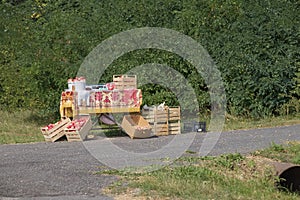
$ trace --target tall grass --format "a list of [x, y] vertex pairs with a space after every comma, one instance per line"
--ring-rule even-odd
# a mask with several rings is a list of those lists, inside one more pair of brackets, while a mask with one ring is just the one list
[[291, 125], [300, 124], [300, 113], [296, 113], [298, 114], [291, 115], [287, 115], [272, 117], [267, 117], [259, 119], [249, 118], [236, 117], [228, 115], [226, 116], [226, 120], [224, 126], [224, 130], [232, 130], [247, 129], [264, 128], [280, 126], [284, 126]]
[[36, 117], [34, 113], [30, 111], [23, 111], [15, 112], [1, 111], [0, 109], [0, 144], [19, 143], [24, 143], [33, 142], [44, 141], [43, 135], [42, 134], [40, 130], [40, 126], [47, 120], [36, 118]]

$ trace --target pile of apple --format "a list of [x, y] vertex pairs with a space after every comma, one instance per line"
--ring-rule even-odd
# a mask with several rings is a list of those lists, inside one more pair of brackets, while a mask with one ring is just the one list
[[42, 128], [44, 131], [48, 131], [52, 129], [56, 126], [60, 124], [62, 122], [60, 121], [59, 121], [54, 124], [50, 124]]
[[85, 124], [87, 122], [88, 118], [81, 118], [79, 119], [74, 119], [74, 120], [70, 122], [66, 128], [67, 130], [72, 131], [79, 131]]
[[115, 83], [111, 82], [112, 83], [107, 83], [106, 85], [109, 91], [110, 90], [114, 90], [115, 86]]
[[87, 80], [83, 77], [75, 77], [74, 79], [70, 78], [69, 80], [68, 78], [68, 83], [72, 83], [78, 81], [85, 81]]

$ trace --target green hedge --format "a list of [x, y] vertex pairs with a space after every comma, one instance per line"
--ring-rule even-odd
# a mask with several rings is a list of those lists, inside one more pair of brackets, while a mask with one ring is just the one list
[[[178, 31], [193, 38], [206, 48], [220, 69], [225, 84], [228, 103], [227, 107], [230, 114], [257, 117], [282, 114], [281, 108], [287, 104], [294, 98], [299, 99], [299, 93], [295, 95], [296, 85], [296, 72], [300, 68], [299, 51], [300, 26], [298, 12], [300, 5], [299, 1], [291, 0], [242, 1], [194, 0], [177, 1], [173, 0], [155, 1], [151, 0], [107, 1], [91, 0], [87, 1], [65, 0], [52, 1], [48, 0], [23, 1], [19, 0], [2, 0], [0, 4], [0, 101], [1, 109], [34, 108], [48, 115], [52, 114], [57, 115], [61, 90], [67, 87], [66, 81], [70, 77], [74, 77], [81, 63], [91, 50], [104, 40], [117, 33], [139, 27], [164, 27]], [[101, 81], [109, 81], [114, 73], [123, 73], [132, 67], [147, 63], [156, 62], [172, 66], [188, 79], [197, 92], [200, 109], [204, 113], [209, 112], [210, 102], [206, 86], [202, 78], [193, 72], [193, 67], [183, 59], [171, 53], [152, 49], [132, 52], [125, 55], [114, 62]], [[143, 86], [145, 103], [150, 105], [164, 101], [173, 105], [178, 103], [174, 98], [174, 94], [167, 89], [156, 85], [152, 86]]]

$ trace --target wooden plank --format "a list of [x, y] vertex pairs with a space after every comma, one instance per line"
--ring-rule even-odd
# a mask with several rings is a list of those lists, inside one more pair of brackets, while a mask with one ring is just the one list
[[181, 134], [181, 131], [179, 130], [169, 130], [169, 134], [173, 135], [180, 134]]
[[122, 87], [120, 86], [124, 87], [123, 86], [131, 87], [135, 87], [136, 85], [136, 83], [134, 82], [115, 82], [115, 87]]
[[167, 132], [158, 132], [154, 134], [157, 136], [166, 136], [170, 134]]
[[140, 112], [140, 107], [105, 107], [99, 108], [79, 107], [79, 108], [76, 114], [83, 114], [96, 113], [98, 114], [103, 113], [116, 113], [133, 112]]
[[78, 132], [73, 133], [69, 132], [67, 133], [66, 134], [66, 135], [68, 142], [78, 141], [82, 141], [81, 137], [79, 136]]
[[124, 74], [122, 75], [113, 75], [113, 81], [121, 81], [129, 79], [135, 79], [136, 81], [137, 77], [136, 75], [130, 75]]
[[144, 119], [145, 119], [150, 123], [159, 122], [160, 123], [167, 122], [167, 116], [163, 117], [159, 117], [149, 116], [144, 116], [143, 114]]
[[181, 125], [180, 121], [176, 121], [178, 122], [173, 122], [169, 123], [169, 134], [173, 134], [171, 135], [177, 134], [181, 134]]
[[176, 116], [178, 117], [170, 117], [169, 116], [168, 121], [176, 121], [180, 120], [180, 116]]
[[169, 127], [180, 127], [181, 124], [180, 121], [176, 121], [178, 122], [171, 122], [169, 123]]
[[114, 82], [114, 84], [118, 86], [125, 85], [136, 85], [136, 81], [134, 80], [130, 81], [125, 81], [127, 82], [122, 81], [118, 82]]
[[168, 109], [170, 113], [180, 113], [180, 107], [169, 107]]
[[52, 137], [44, 135], [45, 141], [54, 142], [59, 139], [65, 135], [64, 131], [61, 131], [55, 135], [50, 136]]
[[179, 113], [175, 112], [177, 113], [169, 113], [169, 115], [167, 116], [172, 117], [179, 117], [180, 116]]

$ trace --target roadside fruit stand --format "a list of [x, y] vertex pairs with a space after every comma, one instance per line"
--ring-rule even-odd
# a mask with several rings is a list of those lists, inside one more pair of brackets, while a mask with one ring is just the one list
[[[73, 79], [68, 79], [68, 89], [62, 92], [60, 106], [60, 113], [61, 117], [74, 117], [78, 115], [85, 114], [117, 113], [136, 113], [140, 112], [140, 107], [142, 103], [142, 93], [140, 89], [137, 89], [137, 80], [135, 75], [113, 75], [113, 82], [111, 83], [90, 86], [86, 85], [85, 78], [81, 77]], [[105, 85], [107, 87], [102, 87]]]
[[165, 106], [162, 110], [157, 110], [156, 106], [146, 110], [144, 108], [141, 115], [142, 95], [142, 91], [137, 88], [137, 77], [134, 75], [113, 75], [113, 82], [96, 85], [86, 85], [86, 81], [84, 77], [77, 77], [73, 79], [68, 79], [68, 88], [61, 93], [60, 106], [60, 110], [61, 120], [58, 122], [41, 128], [41, 129], [46, 141], [54, 142], [65, 135], [68, 141], [81, 141], [85, 140], [92, 125], [90, 114], [105, 115], [116, 113], [128, 113], [123, 118], [120, 128], [132, 138], [145, 138], [155, 136], [174, 134], [180, 134], [180, 107], [169, 107]]

